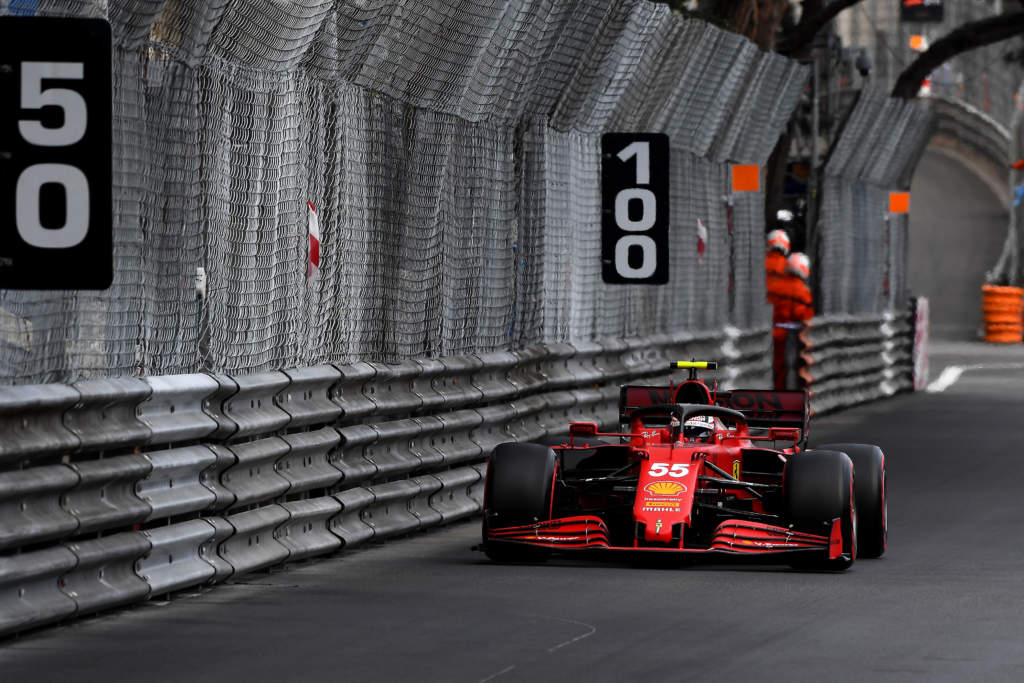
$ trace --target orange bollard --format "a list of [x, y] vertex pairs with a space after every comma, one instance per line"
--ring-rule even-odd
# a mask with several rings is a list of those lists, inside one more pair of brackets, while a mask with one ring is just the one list
[[1021, 343], [1024, 339], [1024, 289], [1017, 287], [1012, 287], [989, 285], [983, 285], [982, 290], [982, 305], [984, 317], [985, 331], [984, 341], [995, 343]]

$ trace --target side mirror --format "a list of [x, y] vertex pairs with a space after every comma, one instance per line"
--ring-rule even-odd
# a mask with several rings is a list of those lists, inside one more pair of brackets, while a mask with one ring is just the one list
[[594, 423], [574, 423], [569, 424], [569, 433], [571, 437], [587, 437], [596, 435], [598, 431], [598, 426]]
[[795, 444], [800, 441], [800, 430], [797, 428], [770, 427], [768, 435], [770, 440], [785, 441], [790, 441]]

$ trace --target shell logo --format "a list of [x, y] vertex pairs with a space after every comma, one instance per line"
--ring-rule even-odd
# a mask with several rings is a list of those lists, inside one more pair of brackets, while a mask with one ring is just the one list
[[647, 485], [644, 490], [655, 495], [670, 496], [674, 496], [678, 495], [686, 490], [685, 486], [677, 482], [671, 481], [656, 481]]

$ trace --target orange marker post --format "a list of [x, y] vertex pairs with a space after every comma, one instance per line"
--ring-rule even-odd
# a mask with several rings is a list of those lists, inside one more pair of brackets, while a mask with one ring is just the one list
[[909, 213], [910, 203], [910, 192], [889, 192], [889, 214], [905, 214]]
[[732, 190], [735, 192], [758, 192], [760, 189], [760, 170], [758, 165], [745, 165], [737, 164], [731, 166], [732, 176]]

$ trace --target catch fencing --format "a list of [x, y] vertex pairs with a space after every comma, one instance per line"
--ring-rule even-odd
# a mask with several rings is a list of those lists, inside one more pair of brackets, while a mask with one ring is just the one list
[[[930, 74], [928, 86], [921, 93], [933, 103], [938, 125], [937, 132], [955, 141], [990, 164], [996, 177], [1008, 172], [1008, 197], [1021, 184], [1024, 172], [1006, 170], [1006, 163], [1012, 163], [1022, 157], [1021, 129], [1024, 88], [1024, 53], [1019, 37], [964, 52], [948, 60]], [[936, 23], [904, 23], [899, 21], [899, 4], [890, 0], [863, 0], [849, 10], [843, 20], [852, 46], [865, 48], [872, 59], [873, 68], [870, 79], [881, 87], [890, 90], [901, 72], [919, 55], [909, 47], [910, 34], [922, 35], [930, 45], [963, 24], [1012, 11], [1015, 3], [1004, 2], [950, 1], [944, 3], [944, 21]], [[989, 284], [1018, 285], [1024, 281], [1024, 241], [1021, 237], [1020, 211], [1014, 205], [1011, 209], [1007, 236], [999, 259], [985, 278]]]
[[[910, 35], [921, 35], [931, 44], [961, 25], [1015, 9], [1012, 2], [987, 2], [971, 0], [947, 0], [944, 4], [944, 20], [936, 23], [907, 23], [899, 21], [900, 3], [893, 0], [862, 0], [847, 11], [844, 23], [848, 26], [853, 44], [866, 48], [872, 62], [871, 81], [889, 92], [902, 72], [920, 54], [910, 48]], [[964, 52], [954, 57], [933, 72], [930, 77], [930, 94], [959, 101], [992, 118], [1004, 126], [1008, 126], [1017, 108], [1016, 92], [1024, 78], [1024, 63], [1011, 55], [1021, 48], [1020, 40], [1012, 39]]]
[[[253, 373], [330, 363], [387, 362], [518, 349], [537, 343], [587, 343], [609, 338], [769, 324], [763, 277], [763, 195], [729, 196], [728, 163], [765, 163], [803, 88], [807, 69], [790, 60], [757, 50], [748, 40], [645, 0], [582, 2], [574, 0], [314, 0], [304, 3], [94, 0], [0, 1], [0, 14], [107, 17], [113, 31], [114, 283], [107, 292], [0, 291], [0, 383], [16, 384], [188, 373]], [[606, 286], [600, 278], [600, 136], [605, 131], [666, 132], [671, 138], [671, 284], [663, 287]], [[315, 213], [321, 233], [318, 268], [311, 267], [309, 225]], [[698, 220], [708, 231], [706, 251], [698, 254]]]
[[741, 331], [731, 327], [724, 333], [664, 335], [577, 345], [537, 345], [522, 350], [386, 364], [362, 362], [345, 366], [323, 365], [247, 375], [190, 374], [0, 388], [0, 550], [0, 635], [237, 577], [255, 571], [445, 524], [479, 513], [487, 458], [498, 443], [565, 434], [572, 419], [617, 427], [620, 383], [666, 384], [674, 360], [694, 357], [723, 359], [724, 387], [764, 386], [768, 379], [771, 337], [767, 330]]
[[865, 87], [861, 92], [825, 165], [820, 225], [814, 234], [813, 248], [818, 276], [816, 311], [822, 315], [846, 314], [850, 315], [877, 314], [902, 308], [909, 295], [906, 278], [909, 222], [907, 213], [890, 214], [889, 192], [909, 190], [911, 175], [931, 136], [933, 119], [930, 109], [917, 102], [891, 98], [873, 88]]

